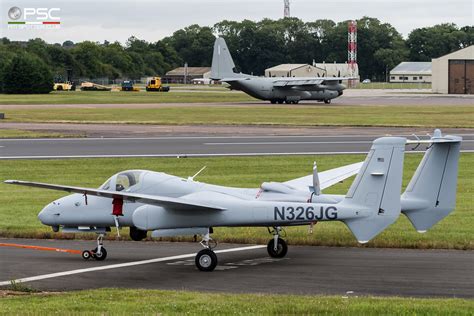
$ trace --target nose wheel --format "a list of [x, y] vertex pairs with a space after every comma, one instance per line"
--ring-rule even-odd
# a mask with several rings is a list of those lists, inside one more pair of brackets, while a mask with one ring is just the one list
[[103, 246], [103, 240], [104, 234], [99, 234], [98, 238], [97, 239], [97, 246], [95, 249], [91, 250], [84, 250], [81, 255], [84, 260], [88, 260], [92, 258], [98, 261], [102, 261], [106, 259], [107, 255], [107, 251], [106, 250]]

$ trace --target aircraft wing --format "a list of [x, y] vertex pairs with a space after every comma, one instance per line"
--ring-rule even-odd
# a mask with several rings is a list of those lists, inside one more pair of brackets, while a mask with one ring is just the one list
[[8, 180], [4, 183], [10, 184], [33, 187], [54, 190], [64, 191], [72, 193], [77, 193], [86, 195], [90, 195], [108, 198], [121, 198], [125, 200], [147, 204], [155, 205], [177, 210], [195, 210], [218, 211], [224, 211], [225, 209], [219, 207], [197, 203], [184, 199], [142, 194], [119, 191], [112, 191], [79, 187], [33, 182], [14, 180]]
[[319, 77], [303, 79], [299, 78], [297, 79], [293, 79], [291, 77], [287, 78], [283, 78], [274, 80], [273, 83], [274, 87], [279, 87], [283, 88], [284, 87], [307, 86], [311, 86], [318, 85], [331, 82], [337, 82], [341, 80], [351, 79], [352, 78], [342, 77]]
[[[325, 171], [318, 173], [319, 178], [320, 182], [320, 186], [321, 190], [322, 190], [340, 182], [358, 173], [363, 163], [364, 162], [359, 162], [352, 164], [348, 165]], [[304, 190], [309, 190], [309, 188], [313, 186], [313, 174], [306, 176], [297, 178], [283, 183], [297, 189]]]

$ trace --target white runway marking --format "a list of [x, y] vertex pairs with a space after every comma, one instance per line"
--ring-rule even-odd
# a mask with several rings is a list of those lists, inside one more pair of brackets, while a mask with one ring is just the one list
[[[127, 267], [148, 264], [161, 262], [174, 260], [178, 260], [193, 257], [197, 254], [193, 253], [191, 254], [186, 254], [167, 257], [152, 259], [109, 265], [90, 268], [79, 269], [55, 273], [48, 274], [29, 277], [13, 280], [14, 282], [19, 283], [29, 282], [60, 277], [90, 272], [106, 270]], [[266, 248], [266, 245], [258, 245], [252, 246], [226, 249], [215, 251], [215, 253], [222, 253], [233, 252]], [[12, 282], [12, 280], [0, 282], [0, 286], [10, 285]]]
[[[176, 158], [209, 157], [230, 156], [228, 157], [237, 156], [273, 156], [296, 155], [337, 155], [360, 154], [367, 154], [367, 151], [342, 151], [340, 152], [276, 152], [270, 153], [266, 152], [258, 153], [259, 152], [251, 153], [226, 153], [204, 154], [188, 154], [184, 153], [176, 154], [127, 154], [119, 155], [121, 154], [109, 155], [65, 155], [33, 156], [0, 156], [0, 160], [17, 159], [63, 159], [86, 158], [163, 158]], [[474, 150], [461, 150], [461, 153], [474, 153]], [[408, 151], [405, 153], [423, 153], [426, 151]]]
[[[241, 135], [237, 136], [173, 136], [151, 137], [98, 137], [86, 138], [88, 137], [80, 138], [36, 138], [30, 139], [26, 138], [14, 139], [0, 139], [1, 142], [25, 142], [48, 141], [59, 141], [63, 142], [74, 141], [100, 141], [123, 140], [166, 140], [189, 139], [270, 139], [293, 138], [356, 138], [354, 137], [369, 138], [388, 136], [413, 137], [413, 135], [409, 134], [405, 135], [401, 134], [400, 135], [396, 134], [374, 134], [370, 135], [286, 135], [276, 136], [270, 135], [254, 136], [245, 136]], [[474, 136], [474, 134], [464, 133], [455, 135], [464, 136]], [[421, 137], [428, 137], [425, 135], [418, 135]]]
[[219, 142], [211, 143], [204, 143], [204, 145], [289, 145], [310, 144], [369, 144], [373, 142], [371, 141], [340, 141], [320, 142], [316, 141], [288, 142], [284, 142], [278, 141], [276, 142], [225, 142], [217, 143]]

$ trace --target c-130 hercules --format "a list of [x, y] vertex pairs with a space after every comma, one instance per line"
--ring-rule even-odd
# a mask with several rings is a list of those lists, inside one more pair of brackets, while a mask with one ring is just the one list
[[340, 77], [259, 77], [247, 74], [238, 73], [234, 72], [235, 65], [225, 41], [222, 37], [215, 40], [211, 71], [211, 79], [228, 83], [233, 90], [240, 90], [258, 99], [270, 101], [272, 104], [279, 103], [291, 103], [295, 104], [302, 100], [315, 100], [320, 102], [331, 103], [331, 100], [342, 95], [345, 87], [341, 82], [341, 80], [352, 78]]
[[[272, 228], [273, 237], [266, 248], [271, 257], [285, 257], [288, 248], [286, 242], [280, 237], [283, 226], [309, 225], [316, 222], [337, 220], [345, 223], [360, 243], [366, 243], [396, 221], [401, 213], [405, 214], [418, 232], [425, 232], [452, 211], [455, 206], [458, 163], [462, 138], [458, 136], [443, 136], [437, 129], [431, 139], [411, 141], [401, 137], [383, 137], [375, 140], [364, 162], [354, 164], [319, 173], [314, 169], [311, 175], [281, 183], [265, 182], [258, 188], [236, 188], [213, 185], [194, 181], [193, 176], [187, 179], [153, 171], [135, 170], [121, 172], [111, 177], [98, 189], [13, 180], [4, 181], [10, 184], [65, 191], [74, 193], [50, 203], [37, 216], [43, 224], [52, 226], [53, 231], [74, 232], [92, 232], [98, 234], [97, 249], [83, 251], [83, 259], [105, 260], [107, 253], [102, 243], [103, 236], [115, 226], [118, 234], [120, 227], [130, 227], [130, 235], [133, 240], [143, 240], [151, 230], [153, 237], [187, 235], [201, 235], [203, 248], [195, 257], [196, 266], [202, 271], [213, 271], [217, 264], [217, 257], [213, 250], [216, 244], [210, 236], [214, 227], [260, 226]], [[403, 164], [405, 146], [410, 143], [428, 143], [429, 147], [405, 191], [401, 194]], [[346, 195], [323, 194], [322, 190], [358, 173]]]

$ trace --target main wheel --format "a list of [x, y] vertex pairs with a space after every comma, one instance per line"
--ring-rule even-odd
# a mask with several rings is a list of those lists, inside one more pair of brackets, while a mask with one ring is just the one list
[[330, 104], [331, 102], [331, 100], [329, 99], [325, 99], [324, 102], [326, 104]]
[[93, 258], [98, 261], [102, 261], [106, 259], [107, 255], [107, 252], [105, 248], [103, 247], [102, 246], [100, 255], [97, 253], [98, 249], [96, 248], [92, 251], [93, 255]]
[[147, 236], [147, 231], [144, 231], [132, 226], [131, 228], [130, 226], [130, 236], [132, 240], [136, 241], [140, 241], [146, 238]]
[[86, 260], [90, 259], [92, 255], [90, 251], [86, 250], [84, 251], [83, 251], [81, 255], [84, 260]]
[[287, 254], [288, 248], [287, 244], [286, 243], [283, 239], [279, 238], [278, 239], [277, 246], [277, 250], [275, 250], [274, 245], [274, 239], [270, 240], [267, 246], [267, 251], [270, 256], [274, 258], [283, 258]]
[[275, 100], [271, 100], [271, 102], [270, 100], [271, 104], [275, 104], [278, 102]]
[[214, 270], [217, 265], [217, 257], [215, 253], [212, 250], [208, 249], [204, 249], [197, 253], [197, 254], [195, 258], [195, 263], [197, 267], [200, 271], [204, 271], [209, 272]]

